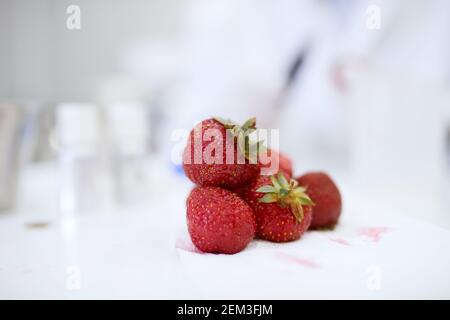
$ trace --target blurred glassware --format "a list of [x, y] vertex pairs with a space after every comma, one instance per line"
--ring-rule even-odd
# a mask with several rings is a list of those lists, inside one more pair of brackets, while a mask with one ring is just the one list
[[56, 147], [54, 139], [55, 120], [54, 119], [55, 106], [49, 103], [37, 101], [28, 101], [26, 100], [19, 103], [22, 109], [23, 117], [23, 134], [21, 143], [20, 162], [22, 166], [28, 166], [29, 164], [49, 161], [55, 158]]
[[59, 156], [59, 170], [60, 188], [59, 201], [60, 209], [63, 214], [74, 214], [86, 212], [92, 212], [98, 208], [100, 204], [99, 175], [99, 162], [100, 132], [98, 114], [98, 110], [96, 106], [88, 103], [64, 103], [57, 106], [56, 117], [57, 132], [56, 137]]
[[23, 115], [21, 107], [11, 104], [0, 104], [0, 211], [11, 209], [14, 205], [17, 189], [17, 185], [19, 169], [19, 156]]
[[32, 151], [31, 160], [34, 162], [43, 162], [55, 159], [56, 154], [55, 137], [55, 104], [46, 104], [44, 105], [40, 105], [35, 115], [34, 120], [35, 121], [34, 128], [34, 147]]
[[149, 113], [147, 108], [141, 103], [134, 101], [127, 102], [117, 102], [109, 104], [106, 109], [107, 122], [111, 141], [111, 149], [114, 185], [114, 197], [119, 203], [128, 205], [140, 203], [147, 198], [148, 178], [147, 180], [146, 164], [149, 152]]
[[[445, 200], [446, 204], [446, 209], [449, 214], [448, 215], [448, 221], [450, 226], [450, 112], [448, 112], [450, 109], [450, 105], [448, 105], [447, 108], [448, 115], [447, 117], [446, 138], [446, 171], [445, 180], [443, 188], [444, 192], [443, 196]], [[448, 101], [450, 101], [450, 89], [448, 93]]]

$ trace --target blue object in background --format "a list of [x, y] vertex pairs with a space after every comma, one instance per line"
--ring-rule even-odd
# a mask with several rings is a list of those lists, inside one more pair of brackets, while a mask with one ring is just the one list
[[182, 166], [181, 164], [173, 164], [172, 167], [173, 171], [179, 176], [181, 176], [186, 177]]

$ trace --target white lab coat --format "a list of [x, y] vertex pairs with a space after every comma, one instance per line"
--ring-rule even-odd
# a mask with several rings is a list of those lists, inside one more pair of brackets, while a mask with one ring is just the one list
[[[336, 65], [344, 65], [344, 73], [356, 72], [364, 77], [358, 77], [359, 81], [367, 81], [367, 86], [375, 79], [368, 74], [374, 70], [389, 79], [401, 79], [406, 82], [419, 83], [424, 86], [441, 86], [450, 81], [450, 57], [449, 53], [450, 37], [450, 2], [444, 0], [432, 1], [418, 0], [414, 1], [398, 0], [385, 0], [383, 1], [356, 1], [347, 16], [345, 25], [335, 19], [337, 10], [330, 6], [326, 9], [322, 8], [323, 17], [315, 35], [312, 52], [302, 72], [291, 90], [291, 95], [278, 124], [282, 128], [281, 143], [283, 148], [294, 152], [304, 169], [331, 168], [352, 164], [354, 136], [359, 134], [358, 130], [366, 124], [354, 127], [354, 123], [374, 120], [367, 117], [356, 117], [361, 113], [354, 109], [364, 107], [354, 105], [353, 96], [358, 93], [360, 83], [354, 83], [355, 79], [348, 75], [345, 93], [340, 91], [333, 82], [333, 71]], [[404, 94], [394, 90], [385, 99], [384, 103], [389, 105], [385, 112], [378, 112], [379, 123], [396, 116], [399, 124], [403, 121], [401, 112], [390, 98]], [[381, 10], [380, 29], [369, 29], [366, 25], [368, 17], [367, 9], [371, 5], [377, 5]], [[440, 111], [435, 107], [430, 113], [430, 119], [434, 119]], [[411, 106], [407, 112], [420, 112], [421, 106]], [[417, 134], [425, 134], [420, 130], [416, 130]]]

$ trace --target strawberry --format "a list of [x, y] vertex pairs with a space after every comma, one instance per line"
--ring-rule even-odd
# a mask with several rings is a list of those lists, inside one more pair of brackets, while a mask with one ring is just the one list
[[260, 147], [260, 143], [250, 144], [249, 139], [249, 135], [256, 130], [256, 118], [249, 119], [241, 126], [218, 118], [201, 121], [191, 132], [188, 139], [188, 143], [183, 154], [183, 168], [187, 177], [197, 185], [222, 187], [228, 189], [234, 189], [250, 182], [256, 178], [260, 172], [260, 168], [253, 151], [258, 151]]
[[312, 205], [314, 204], [311, 200], [305, 193], [305, 188], [299, 187], [297, 181], [292, 179], [288, 182], [284, 173], [281, 172], [276, 175], [268, 176], [261, 175], [247, 188], [240, 194], [252, 208], [255, 214], [257, 226], [256, 236], [260, 238], [275, 242], [285, 242], [299, 239], [308, 228], [311, 222], [312, 216]]
[[297, 179], [298, 183], [308, 188], [307, 192], [315, 204], [313, 212], [313, 217], [310, 229], [327, 229], [332, 228], [337, 224], [342, 208], [342, 199], [338, 188], [331, 178], [326, 174], [322, 172], [312, 172], [303, 175]]
[[242, 251], [254, 237], [256, 228], [255, 218], [252, 210], [247, 203], [236, 194], [230, 191], [216, 187], [196, 187], [191, 192], [187, 200], [187, 217], [188, 231], [195, 246], [203, 252], [233, 254]]
[[[264, 163], [260, 160], [260, 164], [261, 168], [265, 168], [274, 170], [273, 174], [278, 172], [281, 171], [290, 176], [294, 175], [293, 174], [293, 169], [292, 160], [286, 155], [278, 151], [276, 151], [272, 149], [267, 149], [267, 152], [268, 162]], [[274, 168], [271, 168], [271, 166], [274, 166]]]

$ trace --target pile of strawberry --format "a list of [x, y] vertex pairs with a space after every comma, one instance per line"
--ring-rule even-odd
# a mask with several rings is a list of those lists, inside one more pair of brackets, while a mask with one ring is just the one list
[[[203, 252], [232, 254], [242, 251], [254, 237], [275, 242], [285, 242], [299, 239], [309, 229], [327, 229], [335, 227], [341, 212], [342, 203], [339, 190], [333, 181], [327, 174], [320, 172], [307, 173], [297, 178], [293, 178], [292, 162], [287, 156], [269, 149], [270, 159], [278, 158], [278, 172], [270, 176], [261, 174], [261, 168], [268, 165], [257, 161], [250, 161], [250, 149], [249, 135], [256, 130], [256, 121], [253, 117], [241, 126], [234, 123], [216, 118], [202, 121], [191, 131], [183, 156], [183, 166], [186, 176], [197, 185], [187, 198], [187, 217], [188, 231], [195, 246]], [[212, 150], [213, 145], [215, 150], [213, 161], [203, 155]], [[221, 133], [218, 135], [207, 135], [206, 132]]]

